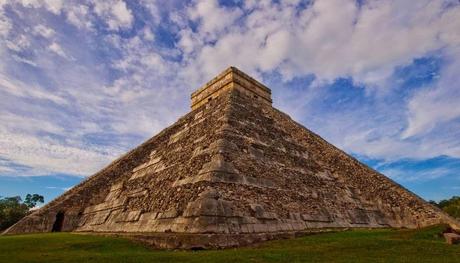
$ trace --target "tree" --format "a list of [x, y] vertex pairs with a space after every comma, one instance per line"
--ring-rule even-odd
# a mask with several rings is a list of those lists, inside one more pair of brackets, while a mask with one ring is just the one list
[[434, 202], [435, 206], [436, 205], [440, 208], [445, 212], [451, 216], [455, 218], [460, 218], [460, 196], [453, 196], [452, 198], [444, 200], [442, 200], [438, 203], [437, 204]]
[[37, 203], [43, 203], [44, 201], [43, 196], [36, 194], [28, 194], [25, 201], [23, 203], [20, 196], [8, 197], [0, 197], [0, 230], [4, 230], [14, 224], [29, 213], [30, 209], [36, 206]]
[[32, 194], [27, 194], [25, 200], [24, 199], [24, 204], [25, 204], [30, 208], [31, 208], [35, 207], [38, 202], [41, 203], [45, 202], [44, 201], [44, 197], [40, 195], [36, 194], [30, 195]]

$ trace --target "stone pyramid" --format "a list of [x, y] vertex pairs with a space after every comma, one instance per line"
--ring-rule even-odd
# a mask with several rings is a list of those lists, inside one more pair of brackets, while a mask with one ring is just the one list
[[7, 234], [60, 231], [90, 232], [128, 235], [158, 247], [177, 248], [198, 248], [239, 246], [254, 242], [328, 229], [364, 227], [369, 228], [393, 227], [398, 228], [415, 228], [441, 223], [455, 224], [454, 220], [406, 189], [343, 152], [272, 106], [271, 91], [265, 86], [234, 67], [230, 67], [191, 95], [191, 111], [175, 123], [37, 211], [26, 217], [6, 231]]

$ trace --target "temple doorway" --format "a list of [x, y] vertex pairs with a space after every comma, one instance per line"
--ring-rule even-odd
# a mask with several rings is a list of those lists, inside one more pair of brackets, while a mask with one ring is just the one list
[[53, 225], [52, 232], [61, 232], [62, 230], [64, 220], [65, 216], [64, 212], [61, 211], [56, 214], [56, 218], [54, 223]]

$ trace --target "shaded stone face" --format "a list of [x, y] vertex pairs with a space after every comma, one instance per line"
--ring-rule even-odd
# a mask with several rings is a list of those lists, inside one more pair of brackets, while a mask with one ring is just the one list
[[[272, 107], [269, 89], [236, 69], [230, 68], [192, 95], [192, 111], [152, 138], [7, 230], [8, 234], [52, 231], [57, 220], [62, 231], [125, 233], [161, 247], [222, 247], [243, 245], [253, 242], [281, 237], [291, 233], [331, 228], [368, 227], [402, 227], [413, 228], [442, 223], [457, 224], [454, 220], [412, 193], [338, 149], [276, 109]], [[163, 235], [174, 235], [170, 239]]]

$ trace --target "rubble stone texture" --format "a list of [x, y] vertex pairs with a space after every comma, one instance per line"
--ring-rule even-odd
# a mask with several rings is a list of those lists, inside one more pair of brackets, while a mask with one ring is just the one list
[[171, 248], [218, 247], [240, 246], [263, 240], [288, 237], [300, 232], [313, 232], [327, 229], [365, 227], [370, 228], [390, 227], [399, 228], [415, 228], [441, 223], [449, 223], [458, 229], [457, 222], [406, 189], [330, 144], [280, 111], [272, 107], [271, 90], [232, 66], [192, 94], [192, 111], [181, 118], [175, 123], [37, 211], [26, 217], [6, 231], [6, 234], [59, 231], [92, 232], [126, 234], [158, 247]]

